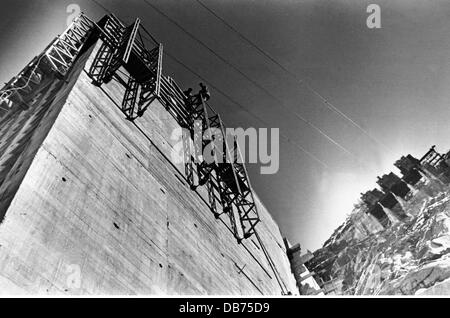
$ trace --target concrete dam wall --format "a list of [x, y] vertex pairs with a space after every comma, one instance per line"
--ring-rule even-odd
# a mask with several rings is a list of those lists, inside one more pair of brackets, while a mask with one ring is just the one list
[[170, 155], [176, 143], [170, 136], [179, 125], [156, 98], [143, 116], [134, 121], [127, 121], [117, 105], [123, 97], [124, 87], [113, 81], [100, 87], [95, 87], [86, 72], [101, 44], [99, 40], [79, 57], [66, 78], [41, 83], [41, 93], [27, 109], [19, 110], [3, 117], [1, 121], [0, 150], [0, 293], [43, 294], [220, 294], [278, 295], [298, 292], [279, 228], [257, 197], [256, 202], [261, 221], [257, 226], [258, 238], [254, 235], [238, 244], [230, 229], [229, 220], [225, 217], [215, 218], [207, 203], [207, 193], [203, 186], [192, 191], [185, 179], [183, 163], [172, 163]]

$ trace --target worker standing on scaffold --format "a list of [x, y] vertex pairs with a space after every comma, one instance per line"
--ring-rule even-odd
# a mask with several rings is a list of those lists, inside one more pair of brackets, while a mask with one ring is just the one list
[[203, 101], [207, 102], [210, 98], [210, 94], [208, 89], [207, 86], [202, 83], [199, 84], [201, 89], [199, 91], [196, 95], [192, 95], [192, 88], [189, 88], [183, 92], [185, 96], [185, 98], [184, 96], [186, 106], [188, 111], [192, 116], [191, 120], [194, 120], [198, 118], [202, 115], [203, 110], [202, 105]]
[[187, 110], [189, 114], [192, 114], [194, 111], [194, 97], [192, 93], [193, 89], [191, 88], [189, 88], [183, 92], [184, 94], [184, 99]]
[[199, 91], [199, 95], [204, 98], [204, 101], [208, 101], [210, 98], [210, 93], [207, 87], [208, 86], [206, 86], [202, 83], [200, 83], [201, 90]]

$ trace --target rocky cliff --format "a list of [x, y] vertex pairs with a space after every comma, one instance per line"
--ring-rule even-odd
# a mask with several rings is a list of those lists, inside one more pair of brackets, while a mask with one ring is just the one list
[[405, 219], [399, 220], [388, 209], [384, 209], [389, 218], [390, 226], [383, 227], [369, 214], [367, 204], [359, 203], [347, 219], [324, 244], [323, 248], [314, 252], [314, 258], [307, 263], [308, 268], [313, 271], [324, 292], [330, 294], [355, 295], [425, 295], [450, 294], [450, 188], [445, 184], [433, 178], [427, 179], [417, 184], [405, 200], [397, 198], [406, 215]]

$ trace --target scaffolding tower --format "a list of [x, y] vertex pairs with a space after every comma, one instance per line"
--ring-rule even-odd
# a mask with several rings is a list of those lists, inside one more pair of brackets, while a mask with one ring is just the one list
[[[188, 133], [183, 134], [185, 171], [187, 180], [192, 189], [205, 185], [207, 189], [210, 208], [217, 218], [224, 214], [228, 215], [233, 233], [238, 242], [255, 234], [255, 227], [260, 221], [253, 193], [246, 169], [235, 137], [230, 141], [221, 118], [206, 101], [210, 97], [204, 86], [201, 91], [194, 96], [185, 93], [171, 77], [162, 75], [162, 64], [163, 46], [154, 40], [137, 18], [131, 26], [126, 26], [113, 15], [107, 15], [98, 24], [100, 38], [103, 42], [90, 68], [89, 73], [94, 85], [100, 86], [114, 79], [126, 88], [121, 108], [128, 119], [133, 120], [142, 115], [153, 100], [158, 99], [165, 108]], [[152, 47], [148, 49], [143, 39], [143, 32], [152, 39]], [[214, 153], [213, 160], [205, 160], [203, 153], [208, 149]], [[123, 78], [124, 73], [120, 71], [121, 66], [126, 71], [127, 80]], [[211, 134], [212, 129], [216, 131], [215, 138]], [[198, 137], [201, 141], [200, 146], [196, 142]]]
[[[238, 241], [248, 238], [255, 233], [255, 228], [260, 220], [247, 171], [235, 136], [227, 134], [222, 119], [207, 102], [205, 92], [201, 90], [197, 95], [187, 99], [187, 107], [190, 112], [190, 135], [193, 141], [201, 139], [195, 134], [202, 134], [201, 143], [197, 142], [194, 148], [202, 148], [186, 151], [191, 156], [185, 159], [186, 173], [190, 186], [206, 185], [211, 209], [216, 217], [226, 213], [229, 217], [233, 232]], [[196, 170], [198, 177], [198, 181], [193, 179]], [[204, 158], [212, 152], [212, 158]], [[221, 211], [217, 208], [221, 205]]]
[[40, 55], [36, 56], [20, 73], [9, 81], [0, 91], [0, 115], [10, 111], [21, 110], [28, 109], [34, 98], [36, 88], [45, 81], [52, 80], [56, 78], [63, 79], [69, 71], [82, 50], [88, 39], [94, 30], [94, 24], [86, 15], [82, 14], [74, 19], [65, 31], [51, 42]]
[[[165, 108], [185, 131], [183, 136], [185, 173], [187, 181], [193, 190], [200, 186], [206, 186], [210, 209], [218, 219], [223, 213], [229, 217], [232, 231], [238, 243], [256, 233], [255, 228], [260, 221], [256, 203], [246, 168], [235, 135], [228, 136], [220, 115], [207, 103], [209, 93], [204, 85], [196, 96], [183, 91], [173, 79], [162, 74], [163, 45], [157, 42], [145, 28], [137, 18], [129, 27], [112, 14], [104, 16], [97, 24], [81, 13], [61, 35], [57, 36], [41, 54], [37, 56], [15, 77], [0, 90], [0, 117], [4, 112], [28, 109], [33, 103], [37, 87], [42, 85], [44, 81], [50, 82], [56, 79], [63, 80], [67, 76], [76, 60], [84, 50], [100, 39], [102, 43], [90, 67], [88, 73], [94, 85], [101, 86], [115, 80], [125, 88], [121, 109], [127, 119], [132, 121], [143, 115], [153, 100], [158, 99]], [[207, 153], [212, 153], [212, 159], [207, 161]]]

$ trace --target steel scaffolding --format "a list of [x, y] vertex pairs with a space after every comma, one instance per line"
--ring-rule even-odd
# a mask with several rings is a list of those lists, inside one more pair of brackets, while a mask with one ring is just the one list
[[73, 20], [73, 21], [63, 33], [55, 38], [45, 49], [41, 54], [37, 56], [16, 76], [9, 81], [0, 91], [0, 110], [6, 112], [17, 107], [20, 109], [28, 109], [30, 101], [35, 97], [33, 93], [38, 85], [45, 79], [54, 76], [63, 79], [72, 67], [74, 62], [79, 55], [83, 47], [94, 28], [94, 23], [87, 17], [82, 14]]
[[[197, 170], [198, 178], [198, 185], [207, 185], [209, 201], [212, 212], [218, 217], [224, 213], [228, 215], [235, 236], [238, 241], [248, 238], [255, 233], [255, 227], [260, 221], [248, 174], [235, 136], [227, 134], [222, 119], [206, 101], [204, 94], [201, 90], [196, 96], [186, 98], [186, 105], [190, 113], [190, 135], [195, 144], [194, 148], [199, 146], [196, 140], [201, 140], [201, 149], [186, 149], [190, 155], [185, 162], [188, 180], [193, 188], [197, 186], [193, 178], [194, 170]], [[213, 154], [213, 160], [205, 160], [205, 151]], [[221, 212], [217, 209], [218, 204], [222, 206]], [[202, 139], [198, 136], [195, 134], [202, 134]], [[212, 133], [215, 129], [216, 134]]]
[[[89, 70], [89, 74], [95, 85], [100, 86], [104, 83], [110, 82], [113, 78], [125, 87], [125, 92], [122, 104], [122, 110], [125, 114], [128, 120], [133, 120], [142, 115], [153, 100], [160, 97], [160, 91], [162, 72], [162, 56], [163, 48], [162, 44], [154, 43], [155, 47], [148, 49], [143, 40], [142, 32], [147, 32], [138, 18], [132, 25], [127, 27], [118, 19], [113, 15], [107, 15], [98, 24], [100, 38], [103, 42]], [[122, 66], [127, 73], [122, 73], [126, 78], [117, 74]]]
[[[54, 39], [47, 48], [28, 65], [0, 91], [0, 111], [8, 111], [17, 106], [26, 110], [34, 97], [35, 89], [44, 79], [50, 81], [55, 78], [64, 79], [84, 48], [100, 39], [102, 42], [90, 67], [88, 73], [94, 85], [101, 86], [115, 80], [125, 88], [121, 109], [127, 119], [132, 120], [142, 116], [153, 100], [158, 99], [165, 108], [185, 131], [183, 136], [185, 173], [190, 187], [195, 190], [198, 186], [207, 186], [210, 209], [218, 219], [223, 213], [229, 217], [232, 230], [238, 242], [251, 236], [256, 233], [255, 228], [260, 221], [254, 196], [246, 168], [235, 136], [228, 136], [221, 118], [207, 102], [209, 95], [205, 86], [194, 96], [183, 91], [172, 78], [162, 75], [163, 46], [152, 37], [137, 18], [130, 26], [124, 25], [118, 18], [111, 14], [103, 17], [97, 24], [81, 13], [62, 34]], [[213, 154], [213, 160], [205, 160], [205, 150]], [[144, 42], [145, 34], [153, 40]], [[151, 41], [151, 47], [146, 46]], [[198, 145], [197, 140], [202, 140]]]

